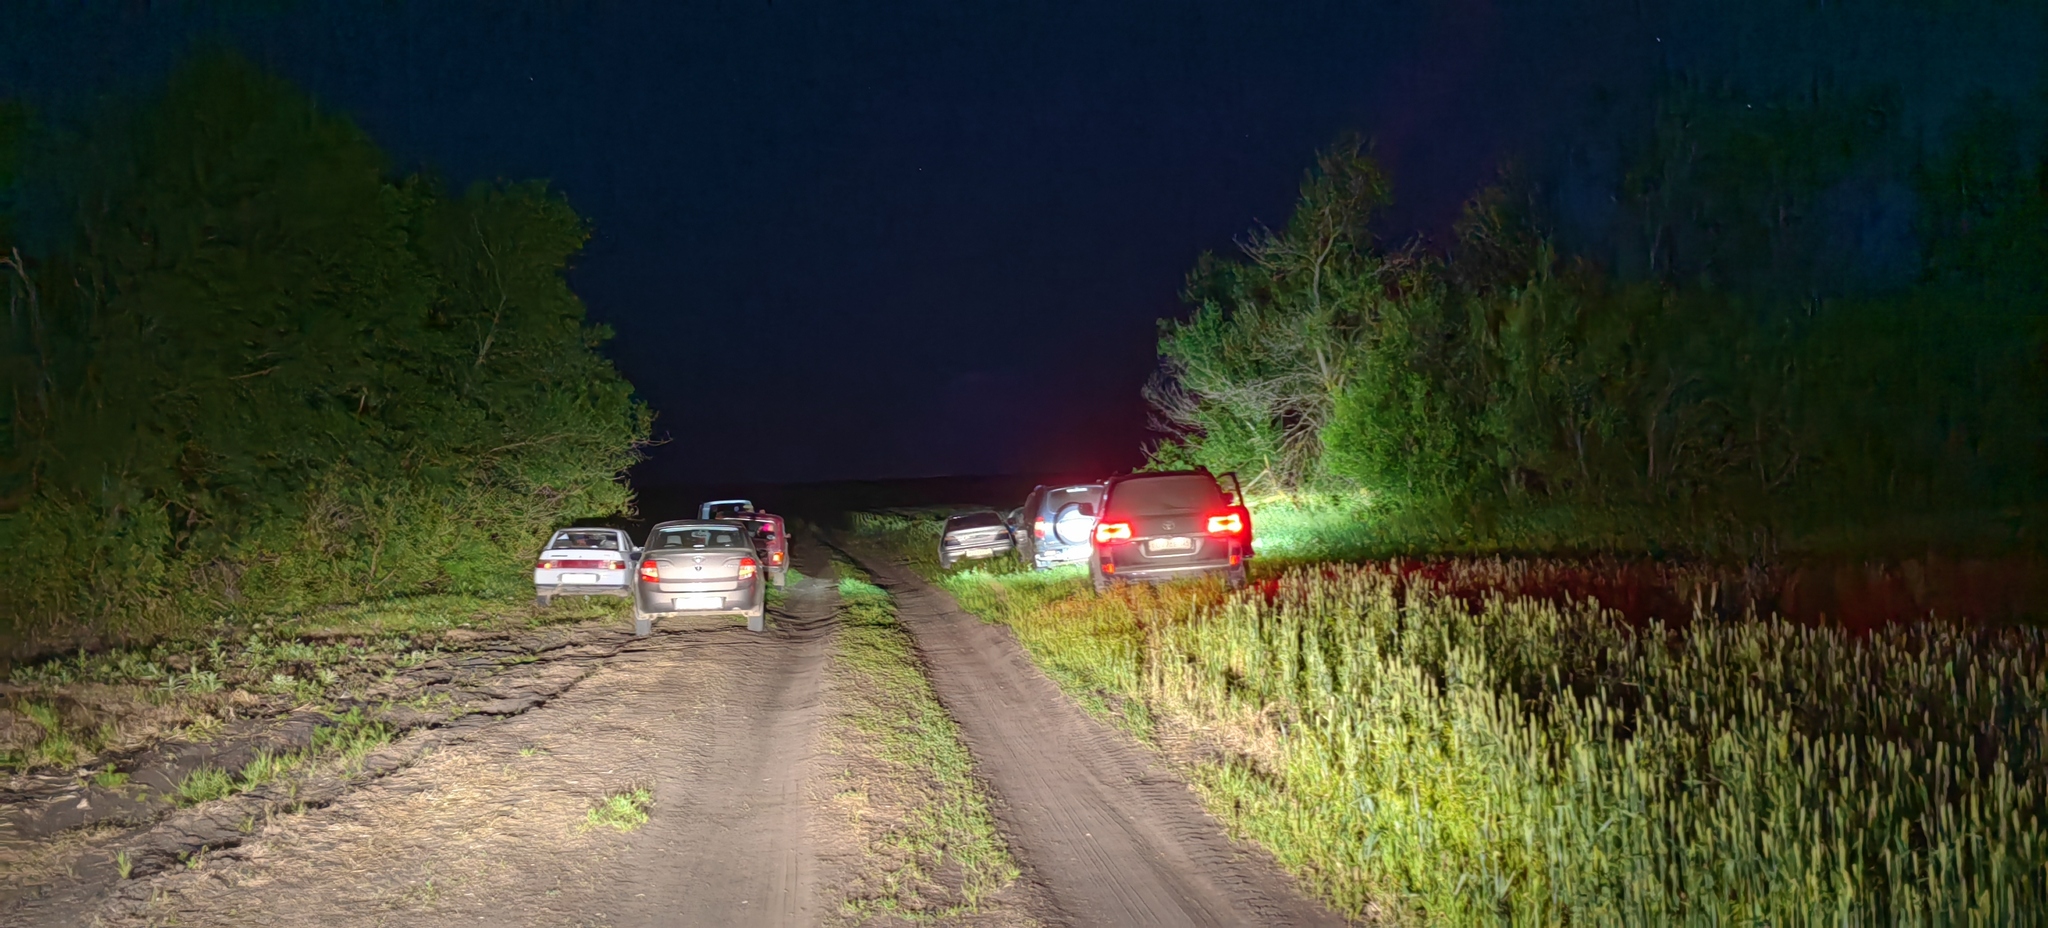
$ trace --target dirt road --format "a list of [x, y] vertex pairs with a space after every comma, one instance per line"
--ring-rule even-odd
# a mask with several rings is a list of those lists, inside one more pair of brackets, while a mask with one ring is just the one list
[[1060, 923], [1076, 926], [1337, 926], [1345, 921], [1297, 892], [1267, 854], [1233, 844], [1182, 781], [1153, 753], [1084, 711], [1033, 665], [1008, 628], [979, 621], [907, 569], [881, 558], [856, 554], [865, 568], [896, 598], [899, 618], [915, 635], [940, 698], [956, 719], [997, 801], [997, 814], [1028, 875], [1050, 892]]
[[[49, 839], [37, 886], [0, 896], [0, 924], [297, 926], [476, 925], [979, 925], [1314, 925], [1342, 923], [1296, 893], [1267, 859], [1231, 844], [1179, 780], [1144, 748], [1085, 715], [1034, 668], [1006, 631], [965, 615], [903, 570], [878, 562], [871, 571], [894, 596], [895, 622], [912, 632], [894, 652], [877, 644], [872, 615], [848, 627], [830, 551], [806, 538], [794, 554], [803, 575], [760, 635], [724, 619], [668, 624], [644, 640], [604, 624], [570, 629], [527, 652], [505, 649], [466, 662], [480, 669], [450, 715], [415, 728], [365, 762], [375, 775], [274, 787], [178, 810], [152, 824], [75, 828]], [[590, 816], [608, 797], [649, 797], [644, 823], [622, 831]], [[949, 775], [933, 767], [932, 712], [958, 721]]]

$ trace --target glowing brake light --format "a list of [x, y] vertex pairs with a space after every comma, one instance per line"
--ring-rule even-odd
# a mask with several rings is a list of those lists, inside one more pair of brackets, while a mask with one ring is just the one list
[[1033, 534], [1035, 538], [1044, 538], [1049, 530], [1049, 525], [1047, 521], [1043, 519], [1036, 519], [1033, 524]]
[[779, 565], [782, 563], [784, 556], [784, 552], [776, 551], [777, 552], [772, 552], [770, 556], [772, 564]]
[[659, 582], [659, 564], [654, 559], [643, 560], [639, 567], [639, 578], [646, 582]]
[[1241, 516], [1234, 512], [1220, 515], [1210, 516], [1207, 521], [1207, 531], [1211, 534], [1236, 534], [1242, 532], [1243, 524]]
[[1107, 544], [1119, 541], [1128, 541], [1132, 536], [1132, 530], [1130, 524], [1126, 522], [1101, 522], [1095, 528], [1094, 539], [1096, 544]]
[[739, 579], [746, 579], [755, 576], [758, 565], [754, 558], [748, 557], [742, 557], [739, 562], [738, 575]]
[[554, 569], [554, 561], [545, 559], [537, 561], [536, 569], [545, 570]]

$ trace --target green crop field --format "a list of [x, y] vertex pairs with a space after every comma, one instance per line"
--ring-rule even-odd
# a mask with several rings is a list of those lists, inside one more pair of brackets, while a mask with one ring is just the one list
[[[1763, 617], [1635, 624], [1593, 602], [1484, 592], [1502, 577], [1539, 569], [1514, 562], [1450, 562], [1430, 574], [1374, 563], [1289, 565], [1238, 595], [1203, 581], [1093, 595], [1080, 572], [943, 574], [910, 557], [975, 614], [1011, 625], [1039, 664], [1074, 695], [1162, 745], [1191, 744], [1189, 774], [1213, 811], [1234, 830], [1263, 844], [1316, 893], [1343, 911], [1409, 924], [2014, 925], [2048, 914], [2048, 837], [2040, 832], [2048, 732], [2048, 658], [2038, 629], [1899, 622], [1862, 634]], [[861, 517], [856, 534], [904, 553], [926, 548], [930, 529], [911, 516]]]

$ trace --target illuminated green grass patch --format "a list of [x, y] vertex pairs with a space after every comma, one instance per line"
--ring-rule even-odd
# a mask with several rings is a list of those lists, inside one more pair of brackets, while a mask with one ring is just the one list
[[1036, 661], [1076, 696], [1203, 742], [1189, 774], [1213, 811], [1235, 830], [1264, 844], [1312, 890], [1343, 911], [1411, 925], [2025, 924], [2048, 909], [2048, 796], [2048, 635], [2028, 628], [1971, 629], [1935, 622], [1886, 626], [1863, 635], [1769, 619], [1634, 626], [1593, 604], [1497, 596], [1476, 601], [1381, 565], [1322, 565], [1289, 570], [1267, 589], [1230, 595], [1217, 584], [1191, 583], [1094, 595], [1079, 576], [942, 577], [963, 606], [1013, 627]]

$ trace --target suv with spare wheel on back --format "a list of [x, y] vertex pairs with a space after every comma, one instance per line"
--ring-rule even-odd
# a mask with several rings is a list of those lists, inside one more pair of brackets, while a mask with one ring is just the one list
[[1103, 484], [1079, 484], [1060, 487], [1038, 486], [1031, 492], [1021, 512], [1021, 520], [1028, 520], [1028, 534], [1020, 533], [1025, 542], [1017, 554], [1034, 569], [1042, 570], [1063, 564], [1087, 561], [1093, 549], [1090, 538], [1103, 497]]
[[1220, 480], [1204, 469], [1186, 471], [1139, 473], [1110, 479], [1105, 486], [1100, 516], [1093, 529], [1094, 554], [1090, 571], [1096, 590], [1102, 591], [1119, 581], [1160, 581], [1213, 574], [1222, 576], [1232, 588], [1242, 587], [1246, 579], [1245, 559], [1251, 556], [1252, 522], [1235, 475], [1226, 473]]

